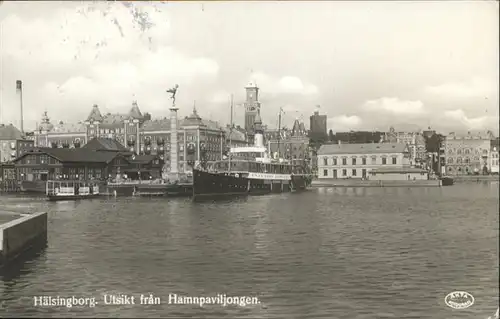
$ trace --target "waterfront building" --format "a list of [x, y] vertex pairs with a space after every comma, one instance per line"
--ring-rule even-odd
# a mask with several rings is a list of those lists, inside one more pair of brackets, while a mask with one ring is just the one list
[[493, 140], [491, 140], [490, 157], [489, 164], [489, 172], [492, 174], [499, 174], [499, 154], [500, 140], [498, 137]]
[[478, 132], [474, 133], [470, 132], [466, 134], [457, 134], [454, 132], [449, 133], [445, 138], [444, 143], [445, 156], [446, 166], [445, 170], [447, 175], [487, 174], [489, 172], [488, 167], [488, 159], [490, 158], [491, 142], [494, 137], [491, 131], [485, 132]]
[[340, 144], [326, 144], [321, 146], [318, 152], [318, 178], [355, 178], [359, 179], [364, 178], [368, 178], [371, 171], [375, 169], [387, 168], [402, 169], [410, 167], [408, 146], [403, 143], [375, 143], [353, 144]]
[[59, 148], [39, 147], [25, 153], [14, 160], [16, 169], [17, 181], [42, 181], [60, 179], [93, 179], [100, 180], [125, 176], [131, 179], [155, 179], [161, 176], [163, 161], [159, 155], [137, 155], [130, 151], [116, 140], [109, 138], [96, 138], [90, 140], [87, 144], [80, 148]]
[[[86, 121], [74, 124], [60, 123], [56, 125], [52, 124], [46, 112], [43, 115], [41, 123], [35, 132], [35, 144], [40, 147], [49, 147], [54, 144], [60, 147], [78, 148], [83, 146], [91, 139], [97, 137], [113, 138], [123, 144], [129, 151], [133, 151], [138, 155], [162, 155], [168, 168], [170, 163], [170, 118], [152, 119], [150, 114], [141, 112], [137, 102], [133, 102], [132, 107], [128, 113], [122, 114], [102, 114], [98, 106], [94, 104]], [[203, 119], [199, 116], [195, 107], [193, 107], [192, 113], [183, 119], [178, 119], [178, 154], [179, 172], [187, 172], [191, 170], [187, 163], [186, 157], [187, 144], [195, 143], [195, 159], [200, 162], [200, 148], [203, 143], [206, 148], [206, 154], [210, 165], [221, 158], [223, 150], [228, 140], [226, 129], [214, 121]], [[240, 134], [232, 132], [236, 138], [234, 143], [242, 143]]]
[[17, 128], [11, 124], [8, 125], [0, 124], [0, 163], [5, 163], [10, 162], [27, 151], [34, 147], [34, 141], [25, 138], [23, 133]]
[[233, 130], [231, 132], [231, 128], [228, 124], [224, 129], [226, 137], [226, 142], [225, 144], [230, 147], [244, 147], [249, 145], [247, 141], [247, 137], [244, 129], [240, 127], [240, 125], [233, 126]]
[[416, 127], [414, 131], [407, 130], [401, 131], [396, 131], [394, 127], [390, 127], [389, 132], [384, 133], [383, 142], [390, 143], [402, 143], [408, 145], [410, 165], [413, 166], [423, 167], [428, 160], [428, 156], [426, 151], [424, 134], [429, 134], [429, 132], [424, 133], [420, 129], [416, 129]]
[[286, 128], [279, 130], [280, 138], [278, 139], [278, 130], [269, 130], [266, 134], [268, 151], [272, 156], [277, 157], [279, 152], [280, 157], [290, 160], [293, 162], [301, 162], [310, 160], [309, 140], [308, 133], [303, 122], [302, 122], [297, 118], [294, 122], [293, 126], [291, 130], [286, 129]]

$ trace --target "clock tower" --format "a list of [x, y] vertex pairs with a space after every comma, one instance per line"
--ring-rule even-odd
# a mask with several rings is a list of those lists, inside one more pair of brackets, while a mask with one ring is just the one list
[[251, 82], [245, 87], [246, 91], [246, 100], [244, 104], [245, 108], [245, 130], [249, 138], [249, 143], [253, 143], [253, 139], [255, 131], [255, 119], [257, 115], [260, 111], [260, 103], [258, 99], [259, 88], [257, 87], [255, 83]]

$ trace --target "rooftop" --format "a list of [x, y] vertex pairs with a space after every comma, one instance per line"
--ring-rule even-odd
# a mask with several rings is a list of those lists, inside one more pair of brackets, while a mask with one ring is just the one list
[[318, 155], [350, 154], [365, 154], [388, 153], [404, 153], [407, 149], [406, 144], [398, 143], [367, 143], [363, 144], [328, 144], [322, 145], [318, 151]]
[[20, 130], [11, 124], [7, 125], [3, 124], [0, 124], [0, 140], [14, 140], [23, 139], [23, 135]]

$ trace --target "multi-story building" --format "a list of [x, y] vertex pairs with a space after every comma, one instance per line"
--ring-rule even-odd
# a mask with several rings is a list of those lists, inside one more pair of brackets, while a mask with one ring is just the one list
[[492, 174], [499, 174], [499, 156], [500, 140], [498, 137], [493, 140], [491, 140], [490, 154], [489, 167], [489, 172]]
[[373, 170], [384, 168], [396, 168], [401, 169], [409, 167], [409, 153], [408, 146], [403, 143], [376, 143], [354, 144], [326, 144], [320, 147], [318, 154], [318, 178], [354, 178], [365, 179], [369, 177], [369, 173]]
[[353, 144], [376, 143], [383, 141], [384, 133], [375, 131], [374, 132], [370, 131], [351, 131], [349, 132], [337, 132], [331, 136], [331, 143]]
[[230, 147], [241, 147], [248, 146], [245, 130], [238, 125], [233, 127], [233, 128], [231, 132], [231, 127], [232, 126], [228, 125], [223, 129], [225, 130], [226, 138], [226, 145]]
[[316, 110], [313, 115], [310, 116], [310, 125], [309, 136], [312, 140], [317, 141], [325, 141], [328, 139], [327, 126], [327, 116], [325, 115], [321, 115], [319, 114], [319, 110]]
[[[102, 114], [98, 106], [94, 105], [86, 121], [73, 124], [66, 124], [61, 122], [57, 125], [53, 125], [45, 112], [42, 118], [42, 122], [35, 132], [35, 142], [38, 146], [45, 147], [55, 146], [62, 147], [81, 147], [94, 137], [110, 137], [115, 139], [137, 154], [159, 154], [164, 156], [166, 169], [170, 167], [170, 118], [154, 119], [147, 113], [143, 115], [135, 101], [127, 114]], [[192, 114], [178, 121], [178, 160], [180, 173], [192, 170], [187, 164], [187, 144], [195, 143], [195, 159], [200, 160], [200, 148], [204, 145], [207, 151], [208, 164], [211, 165], [215, 161], [220, 159], [226, 144], [226, 130], [216, 122], [203, 119], [199, 116], [194, 107]]]
[[277, 130], [271, 130], [265, 133], [269, 152], [274, 157], [281, 157], [293, 161], [308, 161], [310, 158], [309, 142], [308, 133], [303, 122], [300, 122], [299, 119], [295, 119], [292, 130], [284, 129], [279, 130], [279, 136]]
[[426, 151], [424, 133], [421, 131], [397, 131], [392, 127], [384, 134], [383, 141], [387, 143], [402, 143], [408, 145], [410, 159], [410, 165], [422, 167], [427, 161], [428, 157]]
[[445, 137], [444, 145], [446, 165], [446, 174], [451, 175], [485, 174], [489, 173], [488, 166], [488, 160], [490, 157], [491, 141], [494, 137], [491, 131], [484, 133], [474, 133], [469, 132], [463, 135], [459, 135], [452, 132]]
[[245, 112], [245, 123], [244, 127], [247, 134], [248, 143], [253, 146], [254, 140], [253, 140], [255, 132], [254, 133], [255, 127], [255, 121], [257, 114], [260, 114], [260, 107], [261, 107], [258, 96], [259, 92], [257, 85], [251, 82], [245, 87], [246, 93], [246, 101], [244, 102]]
[[34, 141], [26, 139], [21, 131], [11, 124], [8, 125], [0, 124], [0, 163], [4, 163], [12, 161], [34, 147]]

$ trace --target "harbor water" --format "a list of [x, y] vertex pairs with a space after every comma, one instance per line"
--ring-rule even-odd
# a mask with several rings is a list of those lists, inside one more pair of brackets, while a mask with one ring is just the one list
[[[0, 317], [137, 317], [188, 318], [350, 318], [410, 318], [429, 319], [486, 318], [494, 313], [498, 306], [499, 184], [458, 184], [451, 187], [433, 188], [318, 188], [302, 193], [288, 193], [213, 203], [195, 203], [185, 198], [101, 198], [89, 200], [50, 203], [41, 198], [4, 195], [0, 197], [0, 209], [10, 212], [28, 212], [45, 211], [49, 213], [48, 246], [43, 252], [29, 258], [17, 266], [3, 270], [0, 282]], [[174, 296], [181, 297], [256, 297], [248, 304], [176, 304]], [[96, 304], [65, 306], [35, 306], [34, 297], [58, 298], [94, 298]], [[474, 304], [466, 309], [452, 309], [444, 303], [446, 295], [454, 291], [465, 291], [474, 296]], [[135, 296], [135, 304], [119, 305], [110, 303], [110, 295]], [[157, 297], [151, 305], [141, 304], [140, 295]]]

